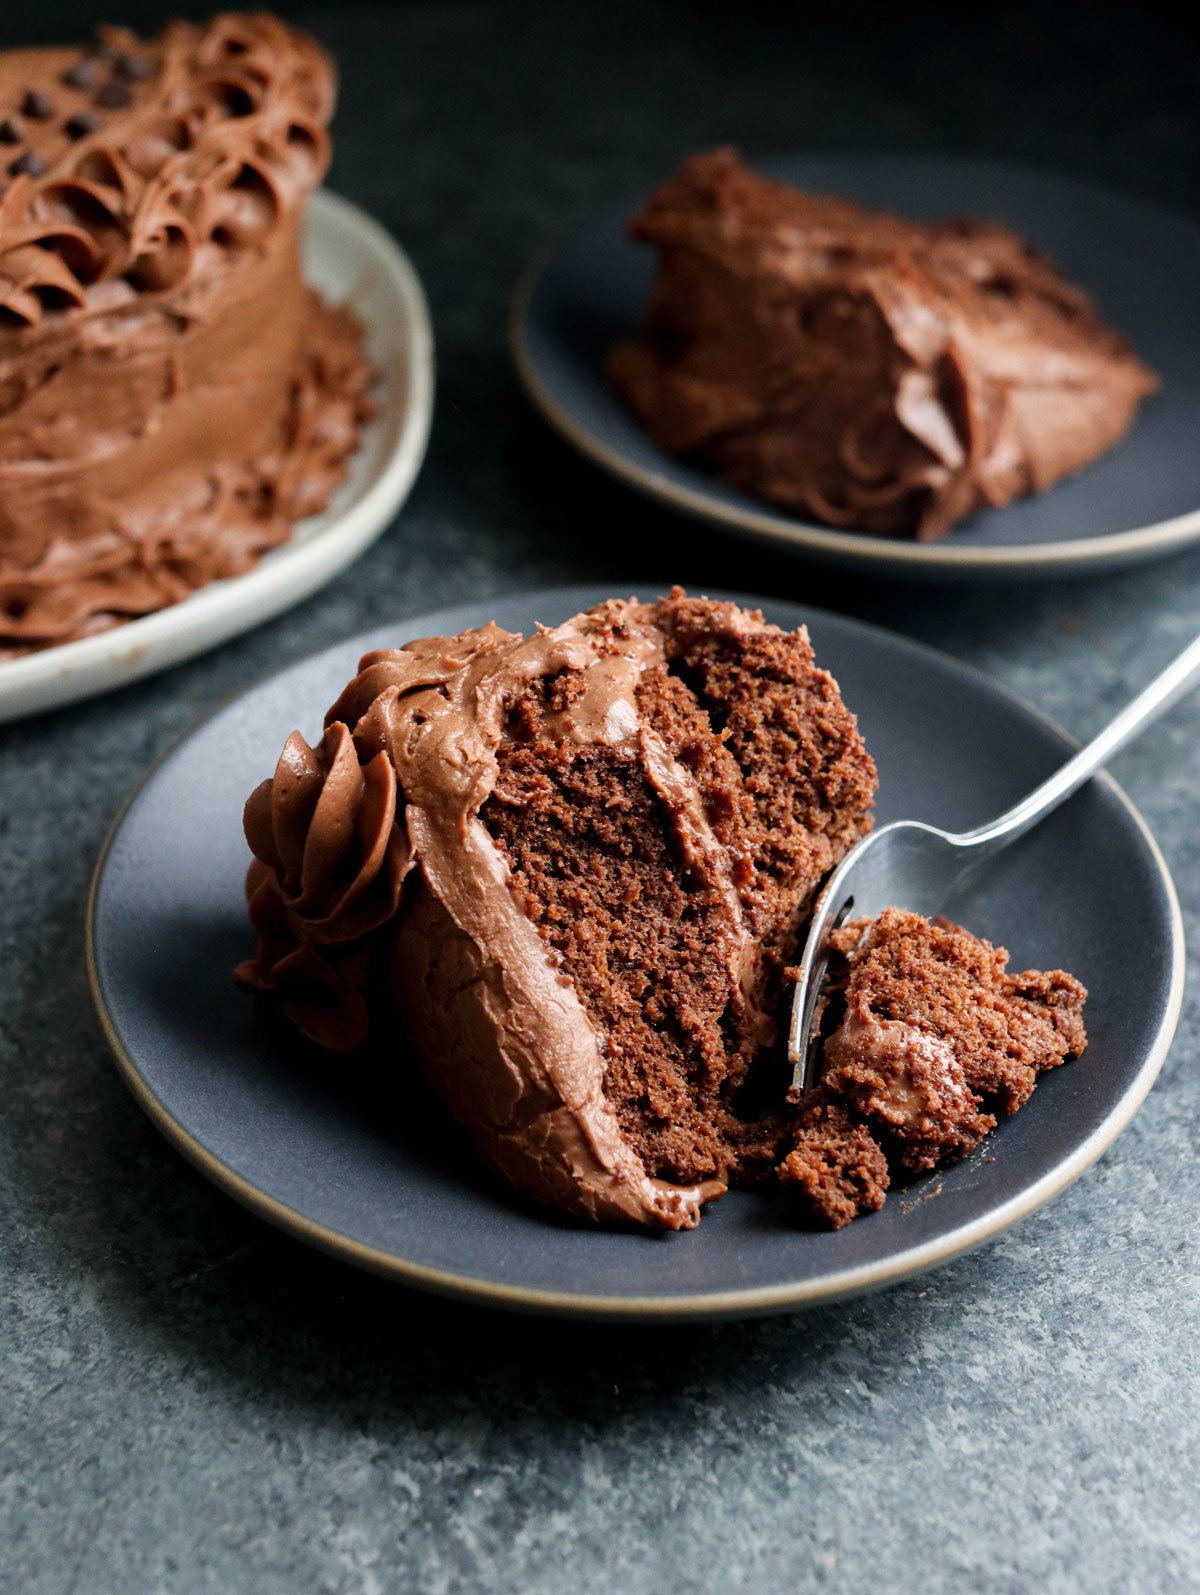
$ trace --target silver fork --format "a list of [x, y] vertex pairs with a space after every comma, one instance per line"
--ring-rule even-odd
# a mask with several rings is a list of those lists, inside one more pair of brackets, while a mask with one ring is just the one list
[[819, 899], [800, 960], [791, 1013], [788, 1054], [794, 1072], [788, 1100], [801, 1101], [817, 1084], [820, 1045], [812, 1024], [829, 955], [829, 936], [851, 915], [872, 918], [891, 905], [928, 915], [939, 913], [951, 895], [977, 869], [1055, 810], [1118, 751], [1200, 681], [1200, 636], [1113, 719], [1105, 729], [1029, 795], [991, 822], [959, 835], [916, 821], [900, 821], [884, 826], [855, 845], [831, 875]]

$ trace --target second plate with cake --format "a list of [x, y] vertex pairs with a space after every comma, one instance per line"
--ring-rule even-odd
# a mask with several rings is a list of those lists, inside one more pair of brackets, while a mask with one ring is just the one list
[[[675, 509], [828, 562], [886, 574], [984, 579], [1079, 573], [1144, 560], [1200, 540], [1200, 472], [1191, 443], [1200, 420], [1200, 311], [1192, 288], [1200, 263], [1200, 222], [1090, 183], [1000, 164], [920, 157], [795, 158], [766, 164], [764, 175], [798, 193], [771, 187], [721, 152], [692, 163], [655, 199], [616, 206], [574, 235], [522, 282], [513, 308], [512, 339], [519, 372], [535, 405], [575, 446], [624, 481]], [[626, 229], [637, 215], [640, 245]]]

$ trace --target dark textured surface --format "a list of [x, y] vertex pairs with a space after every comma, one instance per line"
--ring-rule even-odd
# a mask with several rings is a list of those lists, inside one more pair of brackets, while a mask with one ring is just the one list
[[[0, 732], [0, 954], [0, 1270], [0, 1587], [22, 1592], [556, 1591], [573, 1587], [863, 1590], [1186, 1591], [1200, 1583], [1194, 1479], [1200, 1466], [1196, 1201], [1200, 996], [1190, 990], [1174, 1052], [1144, 1110], [1115, 1148], [1059, 1202], [995, 1245], [923, 1281], [802, 1318], [663, 1333], [532, 1324], [429, 1302], [322, 1260], [244, 1215], [169, 1152], [120, 1087], [90, 1013], [82, 967], [82, 912], [88, 872], [112, 813], [146, 763], [219, 698], [269, 669], [357, 629], [434, 605], [538, 583], [664, 573], [840, 607], [910, 632], [983, 667], [1085, 734], [1194, 632], [1200, 612], [1200, 555], [1105, 580], [1015, 591], [867, 587], [723, 540], [641, 504], [576, 461], [526, 413], [505, 359], [503, 320], [510, 284], [529, 250], [612, 195], [654, 179], [686, 149], [732, 136], [752, 154], [790, 147], [971, 149], [1065, 165], [1179, 204], [1195, 201], [1200, 151], [1196, 40], [1127, 7], [933, 10], [915, 27], [904, 9], [877, 25], [841, 9], [800, 30], [791, 11], [659, 4], [330, 4], [285, 7], [320, 31], [341, 56], [346, 91], [334, 183], [398, 232], [426, 278], [440, 341], [439, 409], [426, 471], [398, 525], [355, 569], [290, 616], [187, 666], [117, 696]], [[1116, 763], [1174, 867], [1192, 941], [1200, 912], [1196, 833], [1200, 699], [1193, 699]], [[79, 27], [70, 12], [9, 0], [6, 42]]]

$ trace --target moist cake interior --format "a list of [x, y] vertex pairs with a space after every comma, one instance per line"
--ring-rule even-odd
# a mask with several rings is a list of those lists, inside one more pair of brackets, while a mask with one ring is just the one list
[[806, 1108], [793, 1149], [779, 1169], [780, 1177], [805, 1197], [813, 1215], [835, 1227], [882, 1205], [891, 1166], [910, 1173], [925, 1172], [968, 1155], [996, 1124], [998, 1115], [1015, 1111], [1029, 1099], [1040, 1074], [1085, 1051], [1086, 1036], [1082, 1015], [1086, 992], [1078, 980], [1061, 970], [1008, 973], [1008, 953], [944, 919], [931, 920], [891, 907], [873, 921], [855, 920], [834, 934], [835, 957], [826, 991], [824, 1069], [816, 1100]]
[[563, 714], [585, 686], [571, 671], [535, 681], [511, 706], [496, 788], [480, 814], [508, 861], [521, 903], [576, 988], [605, 1046], [605, 1094], [650, 1176], [688, 1183], [711, 1176], [753, 1178], [770, 1173], [787, 1135], [783, 1063], [773, 1022], [783, 974], [821, 877], [865, 829], [875, 775], [828, 676], [814, 668], [806, 636], [767, 631], [742, 636], [709, 629], [707, 607], [678, 597], [659, 607], [669, 640], [667, 666], [642, 673], [637, 710], [698, 784], [707, 821], [729, 858], [738, 911], [755, 947], [740, 983], [729, 979], [731, 919], [728, 897], [699, 875], [687, 858], [674, 816], [629, 743], [577, 746], [555, 735]]

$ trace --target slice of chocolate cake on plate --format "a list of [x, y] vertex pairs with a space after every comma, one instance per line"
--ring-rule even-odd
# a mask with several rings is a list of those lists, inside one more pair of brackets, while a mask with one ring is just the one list
[[1098, 315], [1087, 295], [1012, 231], [987, 220], [909, 221], [828, 195], [806, 194], [753, 173], [729, 149], [691, 158], [630, 225], [631, 236], [656, 250], [658, 266], [642, 336], [616, 346], [608, 375], [657, 441], [670, 453], [693, 457], [754, 496], [835, 527], [925, 539], [938, 538], [973, 510], [1044, 490], [1113, 447], [1130, 427], [1140, 403], [1158, 387], [1157, 377]]
[[845, 971], [830, 998], [845, 1012], [828, 1044], [826, 1080], [815, 1101], [790, 1108], [782, 1036], [793, 960], [822, 880], [871, 825], [876, 772], [834, 679], [816, 663], [805, 631], [788, 633], [735, 606], [676, 591], [660, 602], [614, 601], [527, 637], [490, 627], [371, 654], [330, 711], [315, 747], [296, 734], [246, 807], [249, 907], [259, 946], [238, 977], [272, 997], [302, 1032], [330, 1052], [355, 1048], [371, 1036], [380, 1056], [406, 1068], [412, 1050], [485, 1159], [513, 1184], [579, 1217], [682, 1229], [729, 1186], [786, 1182], [810, 1221], [834, 1225], [880, 1204], [890, 1169], [919, 1170], [967, 1151], [994, 1122], [986, 1103], [1018, 1106], [1039, 1070], [1082, 1047], [1081, 990], [1067, 976], [1004, 976], [1002, 955], [969, 938], [895, 915], [854, 944], [841, 932]]
[[491, 628], [370, 656], [331, 712], [317, 750], [293, 738], [275, 776], [250, 799], [246, 830], [256, 856], [248, 886], [261, 949], [242, 977], [277, 994], [296, 1022], [324, 1045], [351, 1046], [399, 1019], [417, 1043], [431, 1078], [491, 1162], [513, 1182], [574, 1213], [684, 1227], [735, 1177], [768, 1174], [786, 1145], [782, 1070], [763, 1110], [755, 1095], [754, 1068], [774, 1052], [783, 974], [821, 879], [869, 826], [876, 772], [832, 678], [816, 666], [806, 634], [786, 634], [754, 614], [677, 593], [660, 603], [614, 602], [529, 638]]

